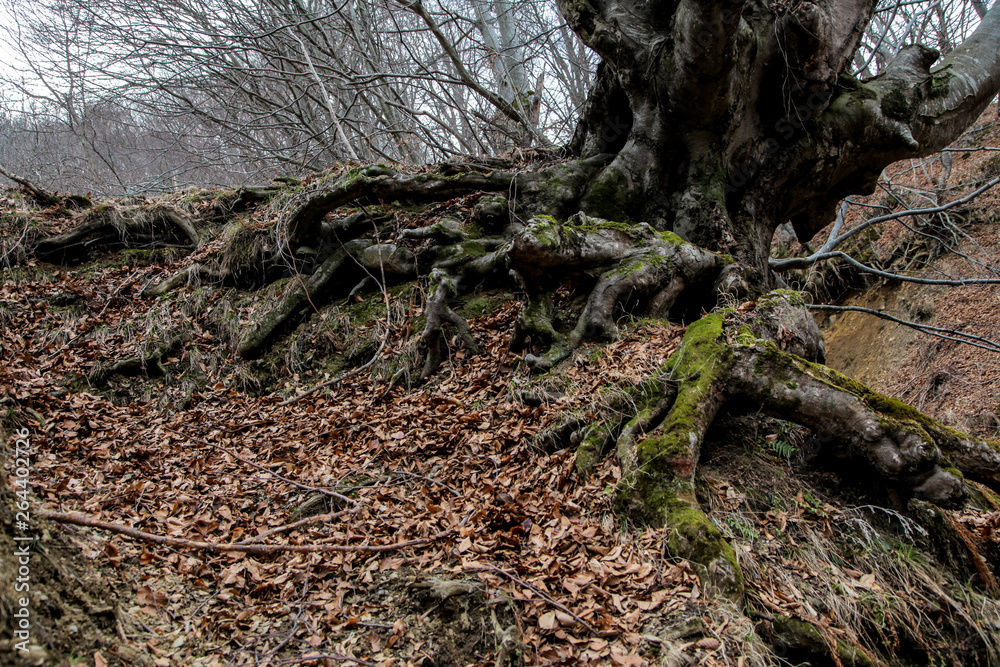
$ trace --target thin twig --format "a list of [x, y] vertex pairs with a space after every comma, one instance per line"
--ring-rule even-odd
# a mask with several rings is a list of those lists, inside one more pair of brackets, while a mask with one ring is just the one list
[[332, 521], [348, 514], [352, 514], [356, 512], [357, 508], [350, 510], [343, 510], [336, 512], [316, 515], [302, 519], [293, 523], [271, 529], [260, 534], [241, 541], [239, 544], [253, 544], [273, 535], [297, 529], [309, 525], [326, 521]]
[[769, 260], [770, 267], [778, 272], [792, 269], [805, 268], [821, 260], [832, 256], [832, 251], [845, 241], [874, 225], [904, 217], [931, 215], [944, 212], [971, 201], [984, 192], [1000, 184], [1000, 177], [994, 179], [962, 198], [940, 206], [920, 209], [911, 209], [872, 218], [856, 226], [842, 235], [838, 235], [846, 212], [846, 201], [838, 217], [838, 222], [830, 237], [821, 249], [807, 257], [780, 259], [773, 258]]
[[547, 601], [548, 603], [572, 617], [582, 626], [595, 636], [601, 636], [601, 633], [581, 617], [564, 605], [558, 602], [545, 592], [526, 581], [513, 574], [502, 569], [486, 563], [485, 566], [467, 568], [463, 571], [470, 572], [491, 572], [500, 574], [509, 579], [513, 582], [529, 589]]
[[890, 321], [945, 339], [970, 345], [993, 352], [1000, 352], [1000, 343], [986, 338], [965, 333], [952, 329], [936, 327], [898, 318], [882, 311], [868, 308], [854, 306], [808, 305], [807, 307], [814, 310], [845, 311], [859, 312], [872, 315]]
[[218, 543], [197, 541], [153, 534], [127, 526], [104, 521], [79, 513], [66, 513], [40, 510], [36, 513], [42, 518], [58, 523], [96, 528], [165, 546], [194, 549], [216, 553], [235, 552], [255, 554], [269, 554], [291, 552], [305, 553], [340, 552], [382, 553], [432, 543], [455, 532], [461, 525], [454, 526], [426, 538], [421, 538], [383, 545], [337, 545], [329, 544], [289, 545], [285, 544], [265, 545], [234, 543]]

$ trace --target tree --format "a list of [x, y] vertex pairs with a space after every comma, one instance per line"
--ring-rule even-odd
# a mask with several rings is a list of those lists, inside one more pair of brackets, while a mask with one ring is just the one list
[[[233, 237], [220, 265], [195, 265], [147, 291], [159, 295], [199, 274], [248, 287], [290, 270], [310, 275], [245, 336], [239, 351], [245, 356], [259, 355], [309, 306], [374, 275], [399, 281], [425, 276], [429, 280], [422, 379], [436, 371], [445, 327], [455, 327], [471, 352], [477, 349], [466, 324], [448, 305], [453, 295], [483, 282], [504, 282], [511, 272], [525, 296], [516, 343], [526, 348], [525, 363], [542, 372], [563, 360], [585, 339], [615, 336], [615, 314], [622, 305], [689, 322], [683, 345], [629, 400], [631, 412], [565, 422], [550, 436], [578, 446], [578, 467], [583, 473], [612, 446], [625, 471], [615, 497], [633, 517], [672, 526], [669, 550], [694, 562], [703, 576], [726, 594], [740, 596], [743, 580], [733, 551], [697, 505], [694, 477], [704, 436], [722, 409], [767, 413], [819, 432], [842, 457], [862, 461], [897, 492], [947, 506], [961, 503], [967, 494], [962, 475], [995, 487], [1000, 483], [1000, 443], [959, 433], [822, 365], [822, 338], [799, 293], [781, 290], [769, 256], [774, 231], [788, 220], [803, 243], [834, 220], [838, 203], [849, 194], [871, 192], [882, 169], [898, 159], [930, 155], [948, 145], [979, 116], [1000, 89], [1000, 5], [986, 12], [976, 31], [939, 61], [939, 51], [917, 44], [903, 47], [872, 79], [861, 80], [848, 73], [879, 8], [875, 2], [803, 2], [790, 6], [756, 2], [560, 0], [559, 8], [569, 25], [603, 60], [566, 158], [539, 152], [528, 167], [513, 161], [451, 161], [431, 172], [415, 173], [382, 165], [337, 170], [300, 190], [239, 192], [241, 205], [274, 197], [280, 220], [271, 232], [248, 230]], [[437, 201], [476, 191], [503, 193], [480, 200], [473, 215], [474, 231], [449, 221], [418, 229], [394, 230], [388, 218], [368, 215], [365, 204], [389, 201]], [[554, 311], [553, 294], [568, 282], [590, 295], [574, 322]], [[80, 232], [41, 241], [38, 253], [56, 259], [81, 241]], [[159, 233], [198, 241], [175, 216], [164, 215]], [[405, 5], [439, 35], [441, 30], [418, 2]], [[327, 215], [349, 204], [361, 204], [361, 212], [341, 217]], [[503, 65], [496, 81], [517, 97]]]
[[[570, 130], [589, 81], [591, 56], [576, 36], [560, 25], [552, 7], [539, 3], [447, 2], [435, 7], [406, 2], [300, 2], [289, 0], [207, 0], [151, 6], [140, 2], [27, 2], [7, 0], [3, 5], [13, 20], [0, 34], [8, 51], [18, 55], [0, 75], [11, 94], [10, 113], [19, 115], [17, 101], [34, 100], [37, 106], [23, 115], [46, 111], [63, 127], [60, 137], [90, 161], [77, 186], [60, 174], [60, 184], [103, 193], [163, 190], [194, 184], [241, 184], [276, 175], [277, 168], [318, 170], [338, 160], [387, 161], [417, 164], [463, 154], [486, 154], [560, 138]], [[121, 120], [110, 125], [110, 139], [81, 120], [92, 106], [117, 109]], [[25, 174], [52, 167], [26, 156], [10, 167]], [[127, 143], [113, 140], [118, 133], [146, 139]], [[146, 169], [136, 155], [145, 155], [145, 162], [168, 167]]]

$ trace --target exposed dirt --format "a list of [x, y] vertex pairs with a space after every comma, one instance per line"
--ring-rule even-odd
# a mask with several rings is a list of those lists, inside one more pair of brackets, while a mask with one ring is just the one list
[[[857, 312], [822, 317], [829, 364], [882, 392], [901, 399], [949, 424], [984, 434], [1000, 433], [1000, 353], [921, 333], [913, 329]], [[1000, 187], [983, 194], [972, 206], [954, 211], [928, 225], [909, 220], [910, 230], [898, 223], [890, 227], [888, 235], [876, 242], [875, 253], [888, 257], [902, 245], [923, 243], [913, 258], [894, 260], [894, 270], [908, 269], [926, 278], [1000, 278]], [[841, 304], [880, 309], [899, 318], [996, 340], [1000, 325], [1000, 285], [972, 285], [960, 288], [912, 284], [887, 283], [848, 297]], [[1000, 174], [1000, 151], [973, 151], [955, 154], [949, 185], [964, 190]], [[919, 165], [896, 165], [889, 174], [904, 192], [908, 188], [934, 194], [942, 186], [940, 157]], [[984, 122], [970, 131], [963, 140], [974, 147], [1000, 147], [1000, 127], [991, 108], [984, 116]], [[928, 206], [914, 196], [913, 206]]]
[[[13, 466], [16, 439], [0, 425], [0, 456], [4, 473], [0, 478], [0, 550], [4, 555], [0, 563], [0, 665], [63, 665], [100, 662], [107, 665], [152, 665], [151, 661], [125, 641], [126, 635], [141, 629], [135, 620], [121, 612], [116, 588], [121, 585], [114, 568], [102, 567], [81, 557], [79, 546], [65, 529], [34, 519], [26, 530], [15, 530], [19, 499], [8, 486], [7, 477]], [[23, 616], [22, 597], [30, 600], [27, 617]], [[26, 622], [28, 635], [15, 636], [14, 631], [25, 629], [21, 621]], [[31, 542], [15, 541], [14, 536], [37, 538]], [[21, 554], [25, 544], [29, 545], [27, 556]]]

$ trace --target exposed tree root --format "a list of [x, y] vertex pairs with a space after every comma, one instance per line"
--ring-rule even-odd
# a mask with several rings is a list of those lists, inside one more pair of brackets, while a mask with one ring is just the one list
[[164, 357], [180, 348], [186, 341], [185, 336], [177, 336], [167, 342], [161, 344], [147, 354], [133, 357], [120, 361], [105, 367], [98, 368], [89, 377], [89, 381], [93, 384], [102, 384], [115, 375], [128, 376], [146, 375], [148, 377], [161, 377], [167, 374], [161, 363]]
[[721, 409], [759, 411], [803, 425], [825, 436], [833, 456], [862, 463], [897, 492], [945, 506], [959, 505], [966, 497], [963, 475], [984, 481], [996, 487], [1000, 480], [1000, 443], [969, 436], [944, 426], [903, 403], [881, 395], [813, 360], [823, 358], [820, 333], [797, 293], [777, 291], [735, 310], [716, 311], [689, 326], [681, 345], [655, 377], [649, 379], [635, 394], [638, 404], [630, 419], [613, 414], [604, 421], [579, 427], [570, 438], [578, 442], [578, 464], [584, 471], [609, 444], [614, 444], [625, 473], [617, 494], [619, 505], [635, 517], [671, 528], [668, 547], [673, 555], [691, 560], [706, 578], [724, 594], [739, 595], [743, 579], [734, 552], [698, 506], [695, 494], [695, 471], [705, 435]]
[[[239, 347], [239, 353], [245, 357], [254, 357], [273, 341], [275, 337], [290, 318], [297, 314], [313, 300], [321, 297], [323, 291], [334, 278], [340, 268], [351, 255], [346, 244], [335, 252], [319, 266], [306, 282], [295, 285], [278, 306], [267, 313], [262, 321], [244, 338]], [[353, 244], [362, 243], [353, 240]]]
[[224, 278], [222, 272], [207, 265], [196, 263], [174, 274], [161, 282], [151, 284], [142, 291], [142, 296], [153, 297], [161, 296], [189, 283], [207, 279], [220, 281]]
[[[666, 316], [681, 293], [688, 289], [702, 289], [708, 302], [712, 287], [725, 262], [720, 256], [687, 243], [673, 233], [656, 231], [647, 225], [623, 225], [579, 214], [563, 225], [550, 218], [533, 218], [523, 231], [514, 238], [509, 254], [510, 263], [518, 275], [528, 300], [518, 321], [517, 339], [531, 338], [549, 346], [541, 355], [528, 354], [525, 361], [533, 368], [546, 369], [564, 359], [586, 338], [609, 339], [616, 335], [615, 310], [626, 300], [641, 300], [650, 316]], [[575, 326], [568, 334], [558, 334], [554, 321], [552, 294], [563, 280], [586, 274], [597, 275], [597, 281]]]
[[315, 240], [322, 237], [321, 223], [324, 216], [329, 212], [356, 201], [398, 201], [402, 200], [441, 201], [474, 191], [503, 191], [508, 189], [515, 175], [507, 172], [492, 172], [488, 174], [473, 172], [449, 176], [434, 173], [426, 174], [399, 174], [382, 164], [348, 172], [327, 189], [309, 195], [305, 200], [289, 217], [285, 226], [286, 246], [296, 253], [300, 247], [313, 247]]
[[40, 259], [62, 263], [75, 261], [85, 257], [90, 247], [117, 246], [139, 248], [184, 247], [191, 249], [197, 247], [201, 240], [193, 221], [174, 209], [164, 206], [159, 206], [148, 209], [122, 210], [111, 208], [94, 209], [88, 212], [82, 223], [62, 234], [40, 240], [34, 247], [34, 252]]
[[[12, 174], [0, 166], [0, 175], [5, 177], [21, 186], [22, 190], [33, 199], [41, 206], [60, 206], [64, 205], [64, 200], [56, 195], [47, 192], [26, 179]], [[81, 197], [81, 200], [90, 201], [85, 197]], [[86, 206], [79, 206], [83, 208]]]
[[340, 207], [355, 203], [406, 201], [427, 202], [442, 201], [473, 192], [517, 192], [517, 214], [526, 218], [540, 213], [566, 216], [577, 210], [580, 195], [591, 177], [609, 161], [609, 155], [600, 156], [554, 164], [532, 172], [495, 170], [487, 172], [467, 171], [451, 174], [436, 172], [413, 174], [399, 173], [383, 164], [351, 170], [326, 188], [309, 192], [286, 220], [282, 231], [284, 247], [297, 255], [299, 248], [315, 248], [318, 241], [324, 237], [322, 222], [326, 214]]
[[425, 311], [426, 325], [419, 342], [426, 350], [426, 358], [420, 379], [425, 380], [436, 371], [441, 362], [441, 350], [444, 323], [450, 323], [456, 328], [466, 347], [473, 354], [479, 354], [480, 350], [472, 336], [468, 323], [448, 306], [448, 300], [458, 294], [454, 279], [441, 269], [435, 269], [431, 272], [429, 290], [430, 294]]

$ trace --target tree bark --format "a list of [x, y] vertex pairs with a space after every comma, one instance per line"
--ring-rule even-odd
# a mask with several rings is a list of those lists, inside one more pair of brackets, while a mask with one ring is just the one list
[[[590, 183], [580, 203], [583, 211], [611, 220], [646, 221], [709, 250], [729, 254], [740, 263], [753, 290], [766, 289], [773, 283], [765, 265], [774, 229], [790, 219], [801, 241], [806, 241], [834, 218], [834, 205], [846, 195], [871, 191], [882, 168], [899, 159], [929, 155], [956, 139], [1000, 90], [1000, 7], [987, 11], [978, 30], [936, 67], [937, 51], [920, 46], [907, 47], [880, 76], [869, 82], [856, 81], [844, 74], [877, 4], [871, 0], [806, 2], [777, 11], [754, 2], [657, 2], [560, 0], [559, 6], [570, 25], [603, 59], [597, 82], [570, 150], [585, 155], [598, 149], [614, 152], [614, 160]], [[600, 139], [609, 125], [625, 128], [624, 138]]]

